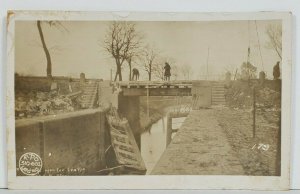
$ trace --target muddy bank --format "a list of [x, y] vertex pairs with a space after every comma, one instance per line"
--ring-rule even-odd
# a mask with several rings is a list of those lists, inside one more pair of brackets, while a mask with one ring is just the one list
[[278, 161], [280, 161], [280, 155], [278, 149], [278, 143], [280, 127], [280, 111], [269, 110], [261, 111], [257, 111], [256, 118], [256, 124], [255, 137], [253, 137], [252, 110], [223, 108], [214, 112], [216, 116], [219, 124], [224, 131], [230, 144], [240, 161], [245, 171], [246, 175], [263, 176], [274, 176], [279, 175], [280, 170], [278, 168]]

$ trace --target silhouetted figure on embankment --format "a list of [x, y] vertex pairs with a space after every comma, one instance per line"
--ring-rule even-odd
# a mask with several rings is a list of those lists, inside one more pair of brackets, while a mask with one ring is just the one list
[[279, 65], [280, 63], [279, 60], [273, 68], [273, 74], [274, 80], [278, 80], [280, 76], [280, 69]]
[[164, 80], [166, 81], [170, 81], [171, 71], [171, 67], [170, 66], [166, 61], [164, 68]]

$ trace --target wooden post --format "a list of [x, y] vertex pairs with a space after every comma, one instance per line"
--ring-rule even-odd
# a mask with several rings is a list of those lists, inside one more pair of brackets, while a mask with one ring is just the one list
[[277, 176], [281, 176], [281, 122], [279, 122], [279, 126], [278, 135], [277, 147], [276, 160], [275, 159], [276, 164], [275, 175]]
[[253, 87], [253, 138], [255, 138], [256, 134], [256, 120], [255, 122], [256, 118], [256, 100], [255, 87]]
[[168, 113], [167, 118], [167, 126], [166, 141], [166, 147], [170, 144], [171, 140], [172, 132], [172, 118]]
[[81, 90], [83, 90], [85, 85], [86, 77], [85, 79], [85, 74], [84, 73], [80, 73], [80, 86]]

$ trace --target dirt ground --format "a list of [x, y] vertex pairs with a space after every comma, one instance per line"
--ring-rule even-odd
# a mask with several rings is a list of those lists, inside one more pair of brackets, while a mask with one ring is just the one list
[[280, 129], [280, 111], [272, 109], [260, 109], [256, 112], [255, 137], [253, 137], [253, 114], [251, 109], [237, 109], [223, 108], [215, 111], [215, 114], [220, 126], [223, 129], [232, 148], [236, 153], [244, 169], [246, 175], [269, 176], [274, 176], [279, 175], [280, 169], [278, 168], [280, 159], [280, 153], [278, 145], [278, 140]]

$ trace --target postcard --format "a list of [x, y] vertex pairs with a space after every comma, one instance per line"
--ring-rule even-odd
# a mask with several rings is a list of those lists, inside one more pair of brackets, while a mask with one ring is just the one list
[[292, 43], [291, 26], [292, 14], [287, 12], [217, 13], [86, 12], [48, 11], [9, 11], [7, 17], [7, 93], [8, 185], [9, 189], [239, 189], [262, 190], [289, 190], [291, 110], [291, 89]]

